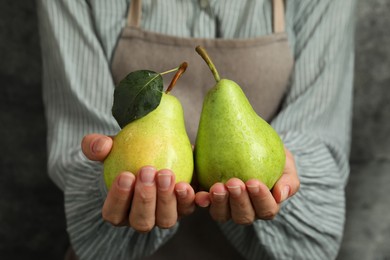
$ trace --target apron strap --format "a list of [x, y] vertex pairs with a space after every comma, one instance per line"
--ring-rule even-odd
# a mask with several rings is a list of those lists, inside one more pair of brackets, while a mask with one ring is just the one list
[[[274, 33], [277, 33], [284, 32], [285, 28], [284, 9], [284, 0], [272, 0], [273, 14], [273, 29]], [[142, 7], [142, 1], [140, 0], [131, 0], [129, 10], [127, 14], [127, 25], [130, 26], [135, 27], [139, 27], [141, 21]]]
[[130, 5], [127, 16], [127, 25], [133, 27], [139, 27], [141, 19], [142, 9], [142, 1], [140, 0], [131, 0], [130, 3]]
[[[274, 33], [278, 33], [286, 31], [285, 30], [285, 7], [284, 0], [272, 0], [273, 2], [273, 29]], [[130, 5], [127, 16], [127, 25], [130, 26], [135, 27], [139, 27], [141, 19], [142, 9], [142, 1], [140, 0], [131, 0]]]
[[274, 33], [278, 33], [286, 31], [285, 30], [285, 5], [284, 0], [273, 0], [273, 29]]

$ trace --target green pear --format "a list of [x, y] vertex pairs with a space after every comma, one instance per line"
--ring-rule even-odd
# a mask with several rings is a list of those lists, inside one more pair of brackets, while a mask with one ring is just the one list
[[239, 85], [229, 79], [220, 79], [219, 75], [212, 62], [203, 48], [197, 47], [198, 52], [209, 66], [216, 80], [216, 85], [209, 90], [203, 102], [203, 106], [196, 139], [195, 152], [195, 169], [201, 186], [208, 189], [216, 182], [225, 182], [234, 176], [244, 181], [254, 178], [258, 179], [271, 189], [283, 173], [286, 158], [283, 144], [278, 134], [267, 122], [257, 115]]
[[110, 188], [115, 177], [120, 173], [124, 171], [129, 171], [137, 175], [140, 168], [147, 165], [155, 166], [157, 170], [164, 169], [169, 169], [173, 171], [176, 177], [176, 182], [183, 181], [189, 183], [192, 178], [194, 168], [192, 147], [185, 128], [183, 109], [179, 100], [167, 92], [162, 94], [161, 101], [157, 108], [150, 112], [145, 116], [129, 123], [114, 137], [112, 149], [110, 153], [104, 162], [104, 176], [107, 187]]

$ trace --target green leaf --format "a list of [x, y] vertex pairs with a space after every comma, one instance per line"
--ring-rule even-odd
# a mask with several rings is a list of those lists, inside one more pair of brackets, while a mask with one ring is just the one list
[[155, 109], [160, 104], [163, 88], [163, 80], [161, 75], [153, 71], [145, 70], [138, 70], [130, 73], [119, 83], [114, 92], [114, 101], [112, 109], [112, 114], [120, 126], [122, 128], [129, 123], [146, 115]]

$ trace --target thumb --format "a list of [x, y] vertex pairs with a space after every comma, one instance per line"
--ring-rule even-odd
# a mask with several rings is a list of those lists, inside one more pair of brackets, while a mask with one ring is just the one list
[[300, 183], [296, 167], [294, 158], [292, 154], [289, 150], [285, 149], [286, 155], [286, 162], [283, 174], [274, 186], [272, 190], [272, 193], [277, 203], [280, 203], [292, 196], [299, 190]]
[[81, 144], [82, 150], [85, 156], [89, 159], [95, 161], [104, 161], [104, 160], [108, 155], [111, 150], [113, 142], [112, 138], [104, 135], [98, 134], [91, 134], [84, 136], [82, 141]]

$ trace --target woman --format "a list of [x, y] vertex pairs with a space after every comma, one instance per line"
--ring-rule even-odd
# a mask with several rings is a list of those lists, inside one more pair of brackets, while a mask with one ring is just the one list
[[[69, 235], [76, 254], [82, 259], [130, 259], [149, 255], [166, 243], [168, 248], [176, 244], [178, 236], [183, 237], [179, 243], [190, 241], [193, 252], [201, 250], [215, 258], [238, 257], [236, 252], [248, 259], [331, 259], [336, 257], [342, 236], [345, 210], [344, 189], [349, 171], [348, 162], [352, 88], [353, 54], [353, 1], [286, 1], [286, 12], [282, 0], [234, 1], [182, 1], [176, 0], [158, 1], [118, 1], [114, 3], [103, 1], [42, 1], [38, 4], [44, 68], [44, 97], [48, 119], [49, 175], [65, 193], [65, 207]], [[113, 141], [105, 135], [114, 135], [120, 130], [110, 113], [114, 85], [125, 73], [137, 69], [149, 69], [160, 71], [176, 66], [183, 60], [190, 62], [189, 69], [174, 93], [183, 103], [189, 135], [195, 138], [203, 91], [211, 86], [206, 66], [193, 55], [193, 47], [200, 43], [205, 46], [224, 75], [238, 82], [243, 88], [256, 111], [270, 122], [280, 135], [285, 145], [287, 162], [285, 172], [271, 192], [259, 182], [244, 183], [237, 179], [215, 184], [208, 192], [195, 190], [187, 184], [173, 184], [174, 173], [168, 171], [158, 172], [152, 167], [145, 167], [138, 179], [131, 173], [122, 173], [108, 194], [102, 183], [101, 163], [109, 152]], [[196, 229], [206, 228], [211, 230], [209, 239], [190, 240], [198, 234], [194, 229], [178, 228], [177, 215], [192, 215], [183, 219], [184, 224], [198, 223]], [[222, 232], [213, 230], [214, 222], [197, 211], [193, 214], [194, 203], [209, 210], [212, 219], [225, 222], [217, 224]], [[170, 181], [163, 187], [159, 186], [167, 175]], [[141, 196], [146, 194], [150, 199], [145, 203]], [[196, 88], [183, 88], [196, 82]], [[232, 243], [225, 247], [225, 238]]]

